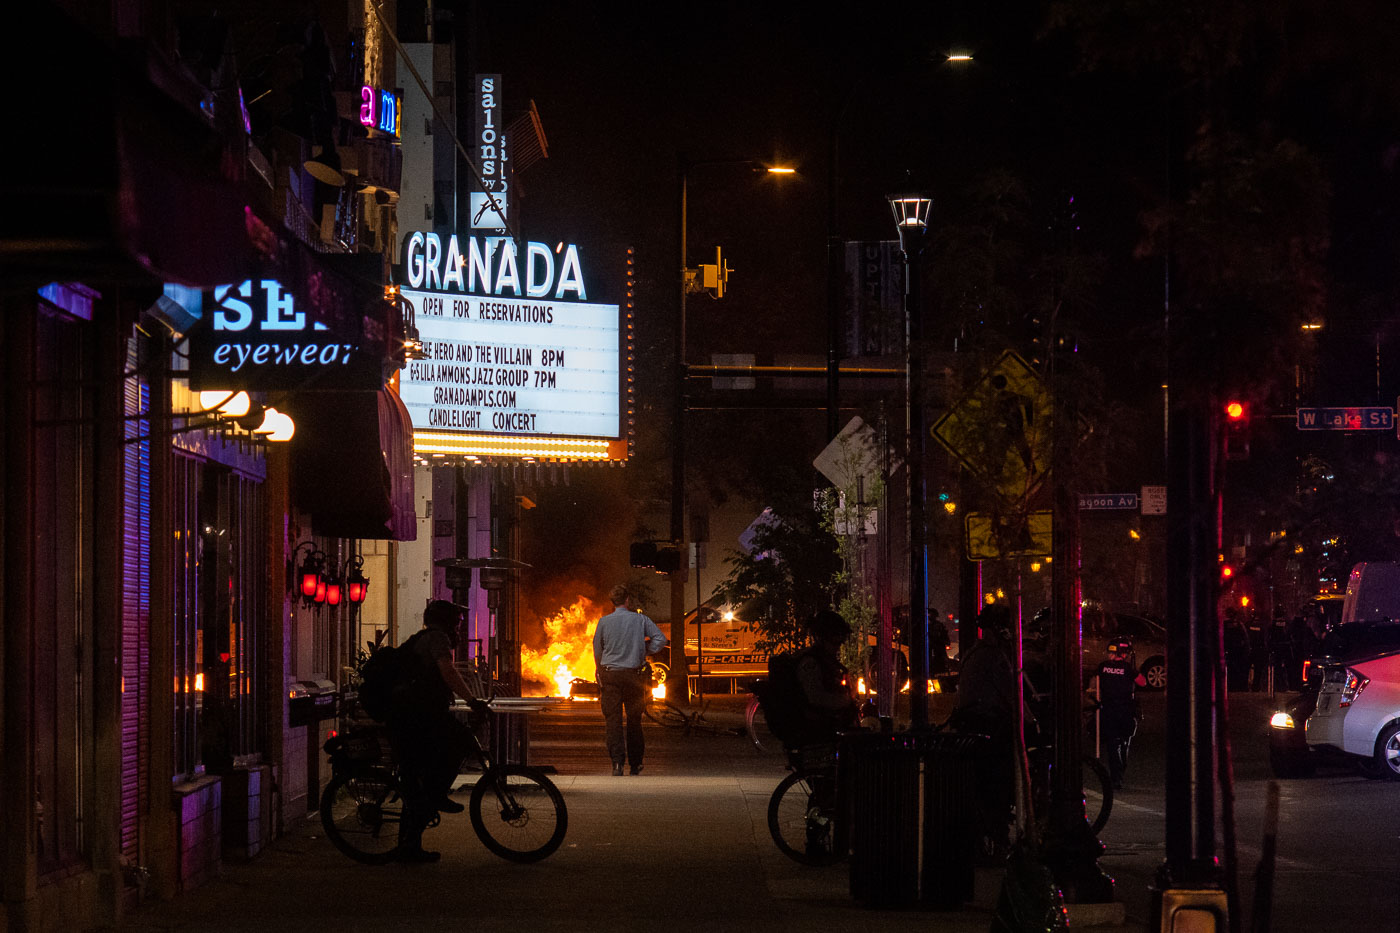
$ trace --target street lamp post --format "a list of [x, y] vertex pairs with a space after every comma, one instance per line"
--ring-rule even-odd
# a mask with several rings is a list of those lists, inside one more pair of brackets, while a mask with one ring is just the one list
[[687, 259], [687, 205], [689, 172], [696, 167], [716, 165], [746, 166], [754, 171], [780, 175], [793, 174], [792, 168], [765, 165], [758, 160], [741, 158], [693, 160], [678, 155], [678, 243], [679, 247], [678, 290], [674, 368], [673, 433], [671, 449], [671, 496], [670, 539], [677, 552], [678, 565], [670, 575], [670, 625], [671, 665], [667, 683], [676, 683], [679, 693], [668, 698], [688, 705], [690, 698], [688, 668], [685, 653], [685, 588], [688, 553], [684, 519], [685, 505], [685, 426], [687, 365], [686, 358], [686, 314], [687, 296], [694, 286]]
[[923, 729], [928, 727], [928, 643], [926, 538], [924, 502], [924, 423], [922, 392], [923, 385], [921, 347], [922, 329], [916, 259], [923, 249], [932, 200], [919, 194], [899, 194], [888, 197], [898, 233], [904, 262], [905, 377], [906, 432], [904, 450], [905, 457], [909, 546], [909, 615], [911, 686], [911, 729]]

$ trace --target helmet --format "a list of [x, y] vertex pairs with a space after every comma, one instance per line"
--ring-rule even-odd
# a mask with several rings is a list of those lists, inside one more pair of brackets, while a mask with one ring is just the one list
[[985, 634], [990, 633], [1009, 644], [1014, 640], [1014, 629], [1010, 610], [1006, 605], [994, 604], [985, 607], [978, 616], [978, 625]]
[[848, 639], [852, 632], [851, 627], [841, 615], [831, 610], [821, 610], [813, 615], [809, 623], [808, 627], [813, 636], [820, 638], [829, 636], [834, 637], [838, 636], [843, 640]]
[[1121, 636], [1109, 642], [1107, 648], [1110, 654], [1127, 655], [1133, 653], [1133, 644], [1131, 638], [1124, 636]]
[[447, 600], [437, 599], [429, 602], [424, 612], [424, 626], [451, 632], [455, 632], [467, 617], [467, 608]]

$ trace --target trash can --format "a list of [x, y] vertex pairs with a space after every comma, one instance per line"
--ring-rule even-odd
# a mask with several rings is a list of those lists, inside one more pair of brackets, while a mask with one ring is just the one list
[[839, 810], [847, 826], [850, 851], [850, 889], [852, 897], [868, 907], [904, 907], [917, 905], [956, 908], [973, 897], [976, 823], [974, 753], [981, 736], [937, 732], [905, 733], [850, 733], [842, 736], [838, 765]]
[[336, 718], [340, 707], [340, 696], [334, 683], [328, 680], [306, 680], [297, 682], [289, 692], [289, 725], [294, 726], [314, 725], [326, 719]]

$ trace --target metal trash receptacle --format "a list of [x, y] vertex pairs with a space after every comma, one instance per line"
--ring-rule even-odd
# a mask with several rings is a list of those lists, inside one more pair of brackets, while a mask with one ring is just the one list
[[960, 906], [973, 897], [975, 842], [975, 780], [973, 757], [981, 736], [935, 732], [906, 734], [854, 733], [843, 735], [838, 766], [839, 809], [848, 829], [850, 853], [850, 890], [853, 898], [869, 907], [900, 907], [920, 905], [950, 908]]

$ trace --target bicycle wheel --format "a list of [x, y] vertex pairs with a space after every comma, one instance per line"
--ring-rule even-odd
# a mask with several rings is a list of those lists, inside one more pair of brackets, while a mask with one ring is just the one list
[[477, 782], [470, 797], [469, 810], [473, 828], [489, 850], [507, 860], [525, 863], [538, 861], [552, 854], [561, 844], [567, 829], [567, 809], [562, 795], [555, 785], [540, 772], [522, 765], [507, 764], [494, 767], [485, 772]]
[[[835, 806], [818, 803], [811, 773], [799, 771], [786, 776], [771, 795], [768, 808], [768, 826], [774, 842], [782, 853], [800, 864], [818, 866], [835, 864], [843, 857], [835, 842]], [[830, 781], [830, 776], [817, 776]]]
[[354, 860], [368, 864], [382, 864], [390, 861], [396, 856], [399, 828], [403, 813], [403, 806], [395, 773], [388, 768], [371, 767], [334, 775], [324, 790], [320, 803], [321, 822], [328, 838], [337, 849]]
[[1085, 804], [1086, 816], [1093, 832], [1097, 834], [1106, 825], [1111, 812], [1113, 801], [1113, 787], [1107, 767], [1096, 757], [1085, 755], [1082, 760], [1082, 784], [1085, 796]]
[[669, 728], [686, 728], [690, 719], [682, 711], [668, 703], [659, 706], [649, 703], [644, 708], [644, 713], [647, 718], [659, 725]]
[[751, 697], [746, 710], [745, 719], [747, 736], [754, 747], [759, 753], [779, 752], [783, 751], [782, 744], [768, 729], [765, 717], [756, 695]]

